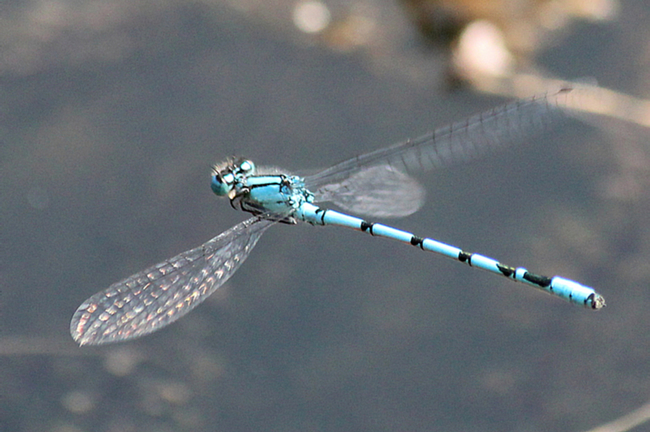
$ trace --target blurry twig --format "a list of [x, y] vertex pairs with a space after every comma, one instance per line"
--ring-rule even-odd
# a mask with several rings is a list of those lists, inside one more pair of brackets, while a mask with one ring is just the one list
[[586, 432], [626, 432], [650, 420], [650, 402], [649, 402], [637, 409], [609, 423], [604, 424]]
[[574, 108], [589, 114], [601, 115], [646, 127], [650, 127], [650, 101], [634, 97], [589, 83], [564, 81], [531, 74], [515, 74], [506, 78], [472, 80], [472, 84], [479, 90], [488, 93], [517, 98], [523, 98], [536, 93], [542, 93], [556, 87], [569, 84], [588, 90], [581, 93], [581, 100]]

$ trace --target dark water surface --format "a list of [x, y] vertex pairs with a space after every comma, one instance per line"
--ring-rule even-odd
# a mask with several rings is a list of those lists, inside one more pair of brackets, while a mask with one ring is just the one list
[[[0, 336], [0, 431], [581, 431], [614, 419], [650, 400], [649, 276], [650, 240], [646, 143], [599, 128], [573, 124], [525, 143], [509, 152], [423, 176], [429, 203], [417, 214], [391, 224], [546, 274], [559, 274], [593, 286], [607, 298], [609, 307], [597, 314], [521, 286], [405, 246], [333, 228], [278, 226], [268, 231], [240, 271], [208, 301], [179, 322], [151, 336], [128, 343], [95, 348], [78, 348], [69, 336], [69, 319], [81, 301], [119, 279], [203, 242], [245, 218], [213, 195], [209, 186], [210, 165], [235, 153], [292, 170], [324, 167], [354, 155], [412, 137], [503, 102], [465, 89], [450, 92], [443, 83], [446, 55], [412, 37], [407, 56], [399, 50], [378, 60], [374, 52], [333, 50], [297, 36], [288, 18], [285, 28], [232, 8], [195, 3], [153, 10], [125, 4], [83, 15], [65, 2], [26, 6], [16, 2], [6, 5], [7, 48], [0, 72]], [[603, 85], [642, 97], [649, 95], [650, 35], [648, 1], [623, 2], [617, 22], [575, 25], [554, 47], [538, 54], [543, 67], [562, 77], [593, 76]]]

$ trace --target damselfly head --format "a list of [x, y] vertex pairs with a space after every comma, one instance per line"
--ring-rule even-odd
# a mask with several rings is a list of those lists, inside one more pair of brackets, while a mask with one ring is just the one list
[[228, 196], [237, 183], [241, 183], [247, 176], [255, 174], [255, 166], [253, 162], [244, 158], [230, 158], [222, 163], [216, 164], [213, 168], [211, 178], [211, 187], [214, 193], [219, 196]]

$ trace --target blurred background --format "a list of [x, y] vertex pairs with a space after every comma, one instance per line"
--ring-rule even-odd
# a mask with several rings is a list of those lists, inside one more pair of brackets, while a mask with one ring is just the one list
[[[0, 431], [106, 432], [129, 431], [586, 431], [623, 416], [650, 400], [650, 218], [647, 104], [650, 89], [650, 0], [371, 1], [199, 0], [182, 1], [116, 0], [9, 0], [0, 8]], [[132, 273], [202, 243], [247, 217], [214, 196], [209, 187], [210, 165], [235, 154], [292, 171], [317, 168], [424, 133], [514, 98], [537, 94], [553, 79], [593, 78], [610, 90], [609, 117], [555, 128], [504, 153], [436, 171], [421, 178], [429, 194], [422, 211], [390, 224], [545, 274], [560, 274], [596, 288], [608, 300], [608, 307], [596, 314], [514, 283], [402, 245], [338, 229], [280, 225], [268, 231], [237, 274], [191, 314], [160, 332], [128, 343], [79, 349], [68, 334], [71, 314], [89, 296]]]

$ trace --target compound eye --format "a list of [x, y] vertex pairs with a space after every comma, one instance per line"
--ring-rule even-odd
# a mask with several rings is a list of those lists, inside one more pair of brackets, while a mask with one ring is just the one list
[[212, 175], [211, 182], [211, 188], [217, 196], [226, 196], [232, 190], [234, 183], [234, 175], [229, 172], [223, 175], [217, 172]]
[[250, 175], [254, 173], [255, 169], [255, 166], [253, 162], [249, 160], [242, 160], [239, 165], [239, 168], [242, 173], [246, 175]]

